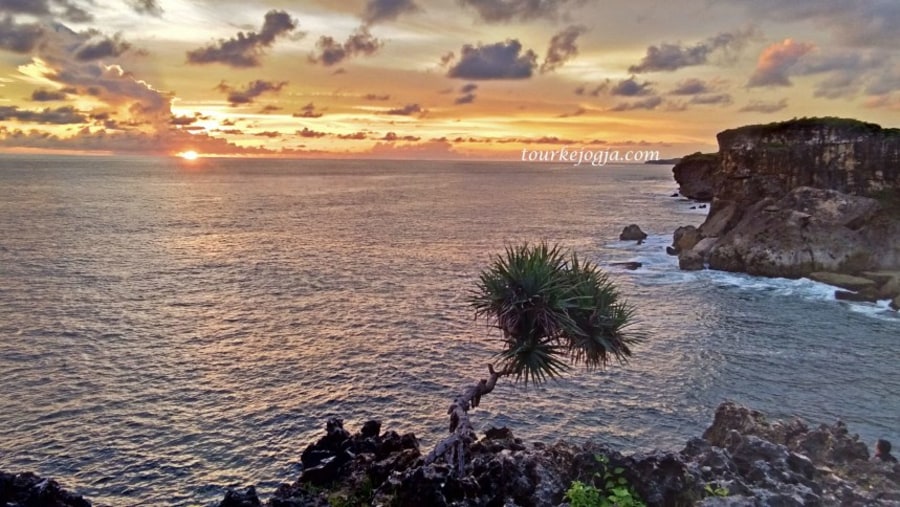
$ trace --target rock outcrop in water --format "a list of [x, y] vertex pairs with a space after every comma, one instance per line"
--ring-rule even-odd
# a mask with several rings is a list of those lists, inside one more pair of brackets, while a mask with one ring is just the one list
[[[716, 156], [705, 156], [693, 162], [693, 173], [707, 179], [707, 184], [712, 186], [713, 202], [707, 219], [697, 230], [699, 234], [691, 248], [674, 245], [671, 251], [679, 255], [681, 265], [686, 269], [710, 268], [765, 276], [797, 278], [821, 271], [856, 274], [866, 271], [894, 271], [900, 269], [900, 131], [854, 120], [823, 118], [744, 127], [722, 132], [717, 136], [720, 150]], [[676, 167], [683, 180], [692, 166]]]
[[679, 185], [679, 193], [686, 198], [702, 201], [710, 201], [714, 196], [718, 176], [719, 158], [718, 154], [704, 154], [699, 152], [682, 158], [673, 168], [673, 174], [676, 181]]
[[[343, 505], [516, 506], [561, 506], [566, 491], [575, 479], [602, 488], [605, 473], [614, 473], [625, 480], [635, 495], [649, 506], [804, 505], [896, 505], [900, 500], [900, 465], [870, 462], [868, 450], [841, 422], [812, 429], [800, 420], [768, 423], [763, 414], [726, 402], [717, 409], [715, 419], [702, 438], [692, 438], [681, 452], [654, 451], [626, 456], [594, 440], [581, 445], [563, 442], [527, 445], [506, 429], [491, 429], [470, 448], [467, 474], [457, 478], [445, 463], [423, 464], [415, 437], [381, 433], [378, 423], [368, 422], [359, 433], [349, 434], [338, 419], [329, 420], [324, 437], [304, 450], [302, 461], [311, 464], [294, 483], [282, 485], [266, 505], [276, 507]], [[222, 507], [259, 505], [254, 491], [248, 490], [230, 492]]]
[[82, 497], [71, 493], [63, 489], [55, 480], [43, 478], [31, 473], [10, 474], [0, 471], [0, 506], [9, 507], [90, 507], [90, 503]]

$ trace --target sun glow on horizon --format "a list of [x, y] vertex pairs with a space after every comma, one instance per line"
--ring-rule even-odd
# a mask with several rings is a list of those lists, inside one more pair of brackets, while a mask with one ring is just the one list
[[185, 160], [191, 161], [195, 160], [200, 156], [197, 152], [192, 150], [188, 150], [188, 151], [181, 152], [175, 155]]

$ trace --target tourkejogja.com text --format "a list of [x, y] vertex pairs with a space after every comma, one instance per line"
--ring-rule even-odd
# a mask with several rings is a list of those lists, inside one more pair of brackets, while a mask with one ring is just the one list
[[622, 152], [618, 150], [605, 149], [601, 150], [571, 149], [563, 147], [553, 150], [531, 150], [523, 147], [521, 161], [534, 162], [570, 162], [574, 166], [578, 166], [584, 163], [589, 163], [593, 166], [602, 166], [608, 163], [622, 163], [655, 161], [660, 160], [660, 151], [646, 150], [629, 150]]

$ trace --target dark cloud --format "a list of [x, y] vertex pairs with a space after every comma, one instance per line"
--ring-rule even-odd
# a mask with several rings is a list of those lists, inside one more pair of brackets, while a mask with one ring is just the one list
[[340, 43], [331, 36], [321, 36], [316, 44], [317, 53], [310, 56], [310, 60], [315, 63], [320, 63], [325, 66], [333, 66], [351, 57], [359, 55], [370, 56], [376, 53], [382, 47], [383, 42], [371, 35], [366, 27], [360, 27], [352, 33], [344, 43]]
[[702, 80], [694, 78], [689, 78], [678, 83], [674, 89], [669, 92], [670, 95], [695, 95], [707, 93], [713, 91], [712, 87], [706, 82]]
[[614, 96], [620, 96], [631, 97], [653, 95], [652, 82], [638, 82], [634, 75], [629, 78], [621, 80], [614, 84], [608, 81], [591, 91], [591, 95], [596, 96], [605, 91]]
[[173, 115], [170, 122], [171, 125], [180, 126], [186, 126], [194, 124], [198, 121], [198, 116], [194, 115], [177, 116]]
[[137, 13], [152, 15], [157, 17], [162, 15], [163, 11], [162, 7], [158, 4], [157, 0], [127, 0], [127, 2]]
[[689, 102], [696, 105], [718, 105], [722, 106], [729, 105], [733, 102], [731, 95], [726, 93], [719, 93], [717, 94], [708, 94], [694, 95]]
[[37, 24], [16, 23], [11, 16], [7, 15], [0, 22], [0, 49], [22, 54], [27, 54], [34, 50], [45, 34], [44, 28]]
[[455, 99], [454, 102], [455, 104], [460, 105], [473, 103], [476, 97], [475, 93], [467, 93]]
[[324, 115], [316, 110], [314, 103], [310, 102], [303, 107], [300, 112], [295, 113], [291, 116], [302, 118], [318, 118]]
[[392, 115], [406, 116], [410, 116], [415, 114], [424, 112], [423, 108], [419, 104], [416, 103], [412, 104], [408, 104], [400, 108], [389, 109], [385, 114]]
[[583, 4], [586, 0], [457, 0], [462, 5], [474, 9], [482, 20], [489, 23], [502, 23], [516, 20], [525, 21], [536, 19], [548, 19], [552, 20], [558, 18], [561, 8], [569, 6], [575, 6]]
[[270, 104], [266, 104], [260, 111], [260, 114], [269, 114], [277, 112], [282, 110], [282, 107]]
[[271, 92], [278, 92], [289, 83], [285, 81], [279, 82], [275, 82], [260, 80], [251, 81], [244, 89], [235, 89], [231, 87], [223, 82], [217, 85], [216, 89], [223, 93], [227, 93], [227, 99], [232, 106], [253, 103], [255, 99], [264, 93]]
[[787, 100], [788, 99], [784, 98], [776, 102], [753, 101], [740, 109], [739, 112], [773, 113], [778, 112], [788, 107]]
[[266, 13], [264, 22], [260, 32], [239, 33], [233, 38], [225, 40], [220, 40], [215, 44], [187, 52], [187, 62], [193, 64], [221, 63], [236, 68], [256, 67], [261, 65], [261, 58], [264, 54], [264, 49], [271, 47], [277, 38], [294, 31], [298, 23], [283, 11], [272, 10]]
[[543, 63], [539, 69], [543, 73], [555, 70], [563, 65], [578, 54], [578, 49], [576, 43], [578, 37], [587, 31], [587, 28], [583, 26], [569, 26], [552, 37]]
[[879, 52], [862, 52], [856, 50], [825, 54], [818, 52], [813, 52], [805, 56], [790, 69], [792, 75], [821, 75], [825, 76], [815, 86], [814, 96], [828, 99], [849, 98], [856, 96], [864, 83], [868, 82], [870, 87], [874, 83], [881, 81], [891, 74], [888, 70], [892, 66], [890, 57]]
[[39, 89], [32, 92], [31, 99], [33, 101], [38, 102], [59, 101], [66, 100], [67, 95], [64, 91], [50, 90]]
[[402, 136], [397, 135], [395, 132], [388, 132], [379, 140], [391, 142], [400, 141], [415, 142], [420, 140], [420, 137], [410, 135]]
[[17, 106], [0, 106], [0, 121], [9, 121], [14, 120], [22, 122], [38, 123], [43, 124], [78, 124], [85, 123], [89, 120], [85, 115], [70, 106], [61, 107], [54, 109], [47, 108], [41, 111], [35, 111], [19, 109]]
[[900, 23], [900, 3], [893, 0], [859, 0], [855, 1], [837, 0], [727, 0], [731, 3], [742, 5], [749, 10], [752, 16], [783, 22], [799, 21], [814, 24], [829, 31], [834, 35], [830, 37], [840, 43], [856, 47], [876, 47], [894, 50], [900, 45], [900, 30], [896, 30]]
[[252, 134], [253, 136], [262, 137], [273, 138], [277, 138], [282, 137], [282, 133], [275, 131], [264, 131], [260, 132], [257, 132]]
[[83, 43], [75, 52], [76, 60], [85, 61], [96, 60], [106, 58], [117, 57], [131, 48], [131, 44], [122, 40], [119, 33], [112, 37], [103, 36], [97, 32], [93, 31], [88, 34], [92, 37]]
[[369, 0], [366, 5], [365, 10], [362, 16], [363, 21], [370, 25], [384, 21], [389, 21], [397, 19], [400, 15], [412, 13], [416, 12], [420, 10], [419, 6], [412, 0]]
[[296, 134], [301, 137], [308, 138], [319, 138], [323, 137], [327, 135], [325, 132], [321, 132], [312, 130], [306, 127], [305, 126], [302, 130], [296, 131]]
[[387, 94], [383, 94], [379, 95], [379, 94], [370, 93], [363, 96], [364, 100], [375, 101], [385, 101], [390, 100], [391, 96]]
[[662, 99], [658, 95], [639, 100], [630, 102], [623, 102], [616, 105], [609, 110], [616, 112], [619, 112], [635, 110], [651, 110], [655, 109], [662, 104]]
[[760, 87], [792, 86], [789, 75], [802, 57], [814, 49], [814, 45], [795, 41], [791, 39], [786, 39], [781, 42], [772, 44], [763, 50], [759, 57], [755, 70], [747, 82], [747, 88]]
[[468, 45], [463, 46], [459, 60], [448, 72], [447, 77], [474, 80], [511, 79], [526, 79], [531, 77], [537, 65], [537, 56], [532, 50], [522, 51], [522, 45], [518, 40], [512, 39], [506, 41], [488, 45], [480, 45], [476, 46]]
[[706, 64], [711, 56], [717, 52], [739, 51], [752, 38], [756, 36], [756, 31], [751, 29], [743, 31], [721, 33], [707, 39], [692, 46], [687, 46], [680, 43], [665, 43], [647, 48], [646, 54], [639, 64], [629, 67], [629, 73], [640, 73], [664, 71], [673, 71], [681, 68]]
[[338, 139], [347, 140], [364, 140], [368, 138], [367, 133], [360, 131], [355, 133], [347, 134], [338, 134], [337, 137]]
[[464, 85], [460, 88], [460, 92], [463, 93], [471, 93], [475, 91], [478, 87], [479, 86], [475, 83], [469, 83], [465, 85]]

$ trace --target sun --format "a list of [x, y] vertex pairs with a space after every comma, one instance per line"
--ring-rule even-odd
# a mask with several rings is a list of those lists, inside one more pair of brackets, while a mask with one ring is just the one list
[[188, 151], [181, 152], [176, 155], [176, 156], [180, 157], [186, 160], [196, 160], [199, 156], [197, 152], [192, 150]]

